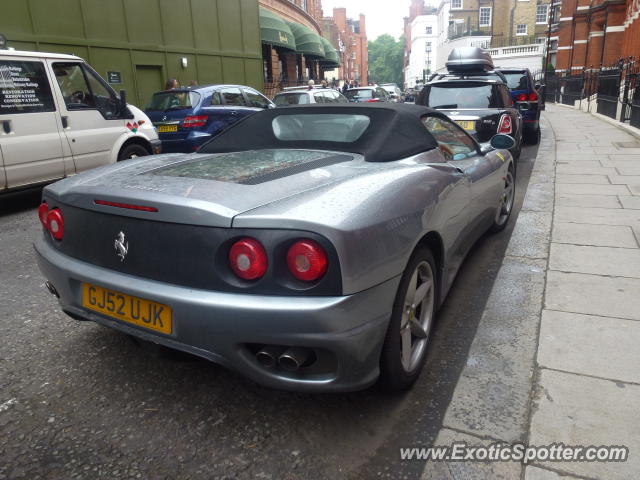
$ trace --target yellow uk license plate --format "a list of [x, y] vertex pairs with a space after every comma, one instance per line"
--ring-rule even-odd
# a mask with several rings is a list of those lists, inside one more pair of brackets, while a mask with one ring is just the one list
[[166, 334], [172, 334], [172, 309], [166, 305], [135, 297], [94, 285], [83, 283], [83, 294], [82, 303], [85, 308], [98, 312], [115, 319], [124, 321], [135, 325]]
[[160, 125], [156, 127], [157, 132], [160, 133], [166, 133], [177, 132], [177, 125]]
[[456, 123], [461, 127], [466, 130], [475, 130], [475, 121], [469, 121], [457, 120]]

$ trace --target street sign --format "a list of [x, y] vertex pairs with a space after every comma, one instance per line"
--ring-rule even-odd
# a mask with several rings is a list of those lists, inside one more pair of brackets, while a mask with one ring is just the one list
[[107, 71], [107, 80], [109, 84], [121, 84], [122, 82], [122, 73], [118, 71]]

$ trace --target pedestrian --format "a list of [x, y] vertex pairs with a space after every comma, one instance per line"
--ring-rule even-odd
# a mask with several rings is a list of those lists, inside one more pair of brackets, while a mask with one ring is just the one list
[[313, 79], [310, 79], [308, 82], [308, 90], [313, 90], [314, 88], [315, 83]]
[[350, 87], [348, 78], [347, 80], [345, 80], [342, 90], [343, 95], [344, 94], [348, 91]]
[[328, 84], [326, 80], [324, 78], [321, 82], [321, 87], [324, 88], [328, 88]]
[[165, 86], [165, 90], [172, 90], [178, 88], [179, 88], [179, 83], [177, 79], [175, 78], [170, 78], [166, 81]]

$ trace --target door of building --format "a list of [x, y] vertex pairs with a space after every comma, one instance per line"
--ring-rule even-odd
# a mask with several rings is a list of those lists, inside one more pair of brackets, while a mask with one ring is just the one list
[[136, 79], [138, 102], [137, 107], [144, 109], [148, 104], [151, 98], [154, 93], [163, 90], [164, 86], [163, 80], [162, 67], [160, 66], [144, 65], [136, 65]]

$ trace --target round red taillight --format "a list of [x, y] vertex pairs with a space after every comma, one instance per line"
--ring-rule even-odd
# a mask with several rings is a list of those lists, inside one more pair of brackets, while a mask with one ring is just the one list
[[38, 215], [40, 222], [46, 229], [48, 211], [49, 213], [48, 204], [44, 201], [38, 208]]
[[246, 237], [239, 240], [233, 244], [229, 252], [229, 257], [230, 267], [237, 276], [245, 280], [255, 280], [263, 276], [267, 270], [268, 262], [268, 258], [265, 249], [256, 239]]
[[64, 233], [64, 222], [62, 212], [57, 208], [48, 212], [46, 219], [46, 228], [56, 240], [62, 240]]
[[326, 254], [322, 246], [313, 240], [306, 239], [295, 242], [290, 248], [287, 253], [287, 264], [290, 271], [297, 279], [309, 282], [317, 280], [323, 276], [326, 272], [328, 263]]

